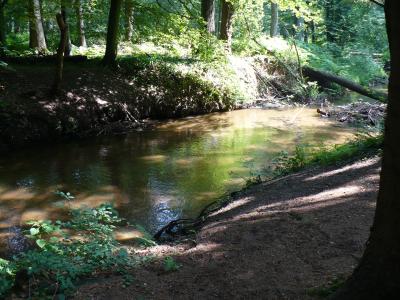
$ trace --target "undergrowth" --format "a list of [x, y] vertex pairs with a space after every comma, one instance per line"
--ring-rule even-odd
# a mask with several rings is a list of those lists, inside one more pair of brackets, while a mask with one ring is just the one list
[[[28, 222], [29, 227], [24, 234], [30, 244], [30, 250], [14, 255], [10, 260], [0, 259], [0, 297], [5, 297], [13, 287], [15, 292], [23, 292], [28, 293], [28, 298], [36, 297], [44, 300], [50, 295], [57, 295], [62, 298], [69, 294], [73, 293], [79, 280], [83, 277], [88, 277], [103, 274], [118, 273], [126, 277], [125, 285], [132, 280], [128, 273], [129, 270], [139, 263], [139, 259], [132, 255], [116, 241], [113, 234], [116, 227], [123, 221], [110, 204], [104, 204], [97, 208], [70, 209], [70, 219], [65, 221], [58, 220], [53, 222], [49, 220]], [[69, 201], [74, 198], [69, 194], [63, 194], [64, 198]]]
[[323, 147], [316, 149], [308, 148], [304, 145], [297, 146], [293, 154], [289, 155], [287, 152], [283, 152], [275, 159], [274, 166], [272, 171], [273, 177], [283, 176], [300, 170], [306, 167], [315, 166], [325, 166], [348, 160], [367, 156], [379, 152], [383, 143], [383, 135], [373, 136], [369, 136], [359, 135], [357, 139], [344, 144], [327, 147]]

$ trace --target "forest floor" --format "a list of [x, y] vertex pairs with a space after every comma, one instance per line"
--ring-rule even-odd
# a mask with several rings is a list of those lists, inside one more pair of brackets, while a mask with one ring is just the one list
[[[290, 175], [281, 179], [256, 185], [239, 194], [232, 203], [211, 215], [197, 235], [195, 241], [170, 245], [162, 245], [143, 250], [140, 254], [154, 257], [153, 261], [132, 271], [134, 282], [125, 288], [123, 276], [113, 276], [82, 285], [74, 297], [78, 299], [313, 299], [332, 290], [333, 286], [351, 274], [362, 254], [373, 218], [379, 182], [380, 160], [377, 156], [337, 166], [321, 167]], [[164, 267], [166, 256], [172, 256], [180, 267], [175, 272], [167, 272]]]

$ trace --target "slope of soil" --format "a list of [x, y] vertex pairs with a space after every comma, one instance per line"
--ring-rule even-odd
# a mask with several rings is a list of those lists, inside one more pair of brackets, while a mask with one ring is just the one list
[[[264, 183], [253, 187], [241, 194], [228, 206], [213, 214], [202, 229], [197, 233], [196, 240], [176, 245], [163, 245], [148, 249], [140, 254], [155, 255], [155, 261], [133, 271], [134, 283], [125, 288], [123, 278], [117, 276], [82, 285], [74, 297], [78, 299], [307, 299], [315, 297], [309, 294], [310, 289], [323, 286], [333, 279], [347, 277], [357, 264], [362, 254], [372, 222], [379, 181], [380, 158], [371, 158], [345, 165], [315, 169], [292, 175], [271, 183]], [[170, 255], [182, 266], [175, 272], [166, 272], [163, 266], [164, 258]]]
[[119, 70], [112, 70], [102, 67], [97, 61], [89, 61], [84, 63], [66, 64], [64, 74], [62, 89], [58, 95], [52, 95], [50, 91], [54, 78], [54, 65], [45, 63], [13, 65], [13, 69], [0, 69], [0, 151], [22, 146], [30, 142], [60, 138], [90, 136], [104, 134], [117, 133], [143, 126], [142, 119], [149, 118], [168, 118], [228, 110], [234, 108], [234, 100], [205, 80], [177, 72], [162, 65], [145, 64], [132, 60]]

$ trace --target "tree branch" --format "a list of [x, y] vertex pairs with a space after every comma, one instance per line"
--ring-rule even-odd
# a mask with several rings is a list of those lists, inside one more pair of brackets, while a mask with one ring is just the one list
[[384, 7], [385, 6], [384, 3], [382, 3], [376, 0], [370, 0], [371, 2], [381, 7]]

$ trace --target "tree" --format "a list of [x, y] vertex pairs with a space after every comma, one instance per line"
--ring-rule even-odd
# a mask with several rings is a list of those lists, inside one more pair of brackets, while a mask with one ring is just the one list
[[294, 33], [295, 38], [301, 41], [305, 40], [304, 39], [304, 19], [301, 17], [295, 15], [294, 18], [294, 22], [295, 28]]
[[208, 33], [214, 34], [215, 32], [215, 4], [214, 0], [201, 0], [201, 14], [206, 24], [206, 28]]
[[61, 0], [61, 13], [63, 20], [64, 24], [65, 22], [65, 27], [67, 39], [67, 43], [65, 49], [65, 56], [70, 56], [72, 46], [69, 29], [68, 22], [69, 11], [72, 5], [71, 0]]
[[116, 61], [117, 53], [118, 49], [119, 27], [119, 23], [121, 10], [122, 0], [111, 0], [111, 4], [109, 13], [108, 24], [107, 34], [106, 49], [105, 55], [103, 59], [103, 63], [107, 65], [114, 65]]
[[67, 32], [68, 30], [68, 25], [64, 22], [64, 18], [61, 13], [60, 13], [56, 15], [57, 23], [59, 27], [60, 31], [60, 40], [57, 52], [57, 62], [55, 78], [52, 89], [52, 93], [56, 94], [60, 91], [63, 75], [64, 57], [68, 40]]
[[232, 3], [226, 0], [221, 0], [221, 21], [220, 38], [221, 40], [226, 41], [228, 51], [231, 51], [232, 37], [232, 21], [234, 13], [234, 7]]
[[40, 0], [29, 0], [29, 4], [30, 39], [30, 44], [31, 48], [37, 48], [39, 53], [43, 54], [47, 49], [46, 41], [42, 22], [41, 9]]
[[[6, 45], [6, 33], [5, 22], [5, 18], [4, 11], [7, 0], [0, 0], [0, 47], [2, 47]], [[1, 48], [0, 51], [2, 51]]]
[[87, 45], [85, 33], [85, 27], [83, 13], [82, 0], [75, 0], [75, 9], [77, 21], [78, 37], [78, 45], [81, 47], [87, 47]]
[[271, 2], [271, 17], [270, 32], [270, 36], [273, 37], [278, 36], [279, 34], [279, 11], [278, 4], [274, 2]]
[[397, 299], [400, 293], [400, 184], [400, 63], [400, 0], [385, 0], [385, 7], [386, 22], [391, 58], [391, 72], [389, 82], [389, 98], [385, 128], [385, 135], [380, 186], [374, 220], [367, 246], [360, 263], [346, 283], [335, 295], [334, 299]]
[[125, 5], [124, 9], [125, 13], [125, 38], [124, 36], [125, 41], [130, 41], [132, 40], [133, 32], [133, 1], [131, 0], [125, 0]]

